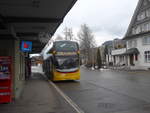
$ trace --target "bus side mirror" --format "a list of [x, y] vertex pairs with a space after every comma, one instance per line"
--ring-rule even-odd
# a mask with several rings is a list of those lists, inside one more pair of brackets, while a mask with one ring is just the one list
[[53, 50], [50, 50], [49, 53], [52, 54], [53, 52]]
[[54, 48], [51, 48], [49, 51], [50, 54], [53, 54], [54, 50]]

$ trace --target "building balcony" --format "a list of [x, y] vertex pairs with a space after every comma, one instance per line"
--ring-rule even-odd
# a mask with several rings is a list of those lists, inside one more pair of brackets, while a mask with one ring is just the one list
[[111, 54], [114, 55], [120, 55], [126, 52], [126, 48], [120, 48], [122, 49], [118, 49], [112, 50]]

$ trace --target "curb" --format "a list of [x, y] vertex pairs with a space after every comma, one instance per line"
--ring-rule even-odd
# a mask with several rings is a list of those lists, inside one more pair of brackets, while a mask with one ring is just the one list
[[55, 90], [59, 93], [68, 104], [78, 113], [86, 113], [74, 102], [64, 93], [63, 92], [62, 90], [55, 85], [52, 81], [48, 80], [49, 84], [53, 86]]

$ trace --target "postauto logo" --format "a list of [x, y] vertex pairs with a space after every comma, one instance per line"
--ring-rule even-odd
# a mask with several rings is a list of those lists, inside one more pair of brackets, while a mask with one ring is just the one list
[[21, 51], [26, 52], [31, 52], [32, 50], [32, 42], [30, 41], [22, 41], [21, 44]]

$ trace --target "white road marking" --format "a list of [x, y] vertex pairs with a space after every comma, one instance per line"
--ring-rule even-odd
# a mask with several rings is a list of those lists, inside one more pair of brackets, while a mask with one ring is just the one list
[[67, 95], [62, 92], [64, 91], [60, 91], [62, 90], [56, 86], [53, 82], [49, 81], [49, 82], [56, 90], [70, 105], [78, 112], [76, 113], [86, 113], [80, 108], [79, 107], [77, 104], [74, 104], [76, 103], [72, 101]]

